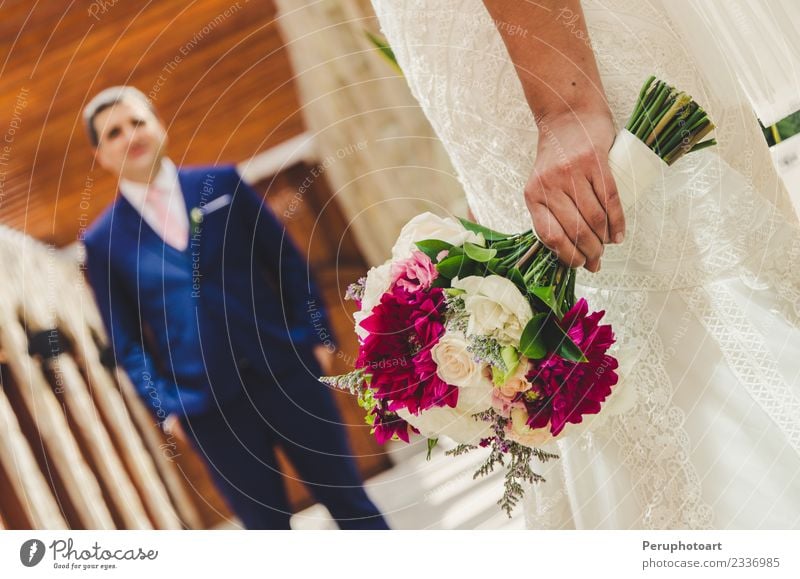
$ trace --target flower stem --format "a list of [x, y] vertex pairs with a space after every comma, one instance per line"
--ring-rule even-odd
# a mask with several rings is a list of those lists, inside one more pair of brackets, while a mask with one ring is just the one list
[[541, 243], [537, 240], [530, 248], [516, 263], [514, 267], [520, 268], [531, 258], [538, 252], [541, 247]]

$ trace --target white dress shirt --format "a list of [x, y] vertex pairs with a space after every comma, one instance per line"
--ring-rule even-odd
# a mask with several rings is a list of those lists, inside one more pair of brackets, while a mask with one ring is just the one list
[[[167, 192], [169, 219], [181, 224], [188, 232], [189, 224], [188, 214], [178, 178], [177, 168], [172, 161], [166, 157], [162, 159], [161, 167], [152, 184], [162, 190]], [[147, 224], [160, 236], [164, 238], [164, 224], [159, 220], [156, 212], [152, 206], [146, 203], [146, 195], [150, 185], [131, 181], [121, 178], [119, 182], [119, 188], [121, 193], [141, 215]]]

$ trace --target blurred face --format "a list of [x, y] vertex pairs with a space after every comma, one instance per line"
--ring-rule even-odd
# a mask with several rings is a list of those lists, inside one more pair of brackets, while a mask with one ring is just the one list
[[146, 105], [133, 99], [128, 99], [120, 102], [100, 112], [93, 121], [98, 135], [98, 144], [94, 156], [102, 167], [122, 177], [133, 181], [148, 182], [154, 178], [162, 159], [167, 142], [166, 132], [162, 124]]

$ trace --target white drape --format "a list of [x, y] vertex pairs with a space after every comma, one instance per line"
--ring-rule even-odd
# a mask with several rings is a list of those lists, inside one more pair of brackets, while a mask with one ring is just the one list
[[662, 0], [665, 9], [713, 85], [721, 89], [720, 95], [731, 103], [745, 95], [762, 123], [767, 126], [800, 109], [800, 3], [795, 0]]

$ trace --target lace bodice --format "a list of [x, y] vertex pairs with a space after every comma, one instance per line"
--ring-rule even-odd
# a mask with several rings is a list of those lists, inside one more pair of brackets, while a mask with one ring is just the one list
[[[643, 81], [652, 74], [693, 95], [715, 121], [718, 147], [684, 157], [645, 193], [628, 218], [625, 244], [606, 247], [600, 274], [579, 273], [579, 287], [596, 309], [606, 309], [618, 335], [617, 356], [648, 361], [633, 366], [623, 383], [636, 391], [636, 402], [623, 419], [609, 418], [601, 428], [620, 445], [620, 454], [634, 481], [642, 515], [637, 525], [647, 527], [695, 528], [713, 526], [713, 512], [702, 496], [700, 479], [689, 458], [691, 450], [684, 409], [673, 403], [676, 388], [667, 371], [670, 346], [656, 330], [660, 314], [654, 304], [659, 293], [670, 289], [695, 322], [719, 334], [721, 356], [758, 404], [777, 422], [800, 454], [800, 398], [774, 370], [777, 364], [758, 328], [754, 328], [722, 283], [737, 283], [762, 294], [770, 309], [797, 327], [800, 322], [800, 238], [789, 198], [777, 176], [755, 116], [742, 99], [719, 98], [694, 64], [658, 0], [590, 0], [582, 3], [604, 86], [618, 129], [625, 125]], [[501, 231], [521, 231], [530, 227], [530, 218], [523, 199], [523, 189], [533, 165], [538, 135], [531, 112], [497, 27], [512, 23], [494, 23], [480, 0], [372, 0], [383, 30], [414, 93], [449, 154], [478, 222]], [[526, 513], [532, 526], [544, 528], [552, 524], [552, 514], [561, 511], [567, 495], [551, 486]], [[780, 405], [799, 410], [792, 416], [775, 413]], [[744, 348], [760, 353], [754, 356], [738, 355]], [[570, 14], [564, 14], [562, 23], [570, 28]], [[529, 34], [524, 28], [514, 28], [513, 34]]]
[[[640, 196], [642, 200], [628, 217], [628, 244], [606, 247], [603, 272], [637, 271], [663, 274], [652, 282], [660, 286], [691, 285], [697, 281], [728, 274], [754, 250], [753, 239], [762, 239], [774, 206], [755, 201], [767, 198], [777, 205], [783, 219], [795, 220], [789, 200], [775, 172], [754, 114], [745, 106], [724, 109], [687, 54], [681, 51], [679, 34], [664, 23], [668, 20], [657, 2], [592, 0], [583, 5], [601, 76], [618, 128], [626, 123], [643, 81], [652, 73], [693, 95], [707, 110], [717, 125], [718, 150], [686, 157], [672, 168], [665, 179]], [[374, 0], [374, 5], [413, 91], [450, 154], [477, 220], [499, 230], [520, 231], [531, 227], [522, 192], [534, 161], [538, 133], [520, 84], [494, 22], [480, 0], [439, 0], [435, 3], [418, 0]], [[720, 158], [746, 178], [732, 187], [720, 182]], [[584, 282], [600, 287], [607, 286], [602, 274]], [[571, 16], [566, 12], [560, 20], [569, 29]], [[526, 29], [513, 29], [515, 34], [529, 34]]]

